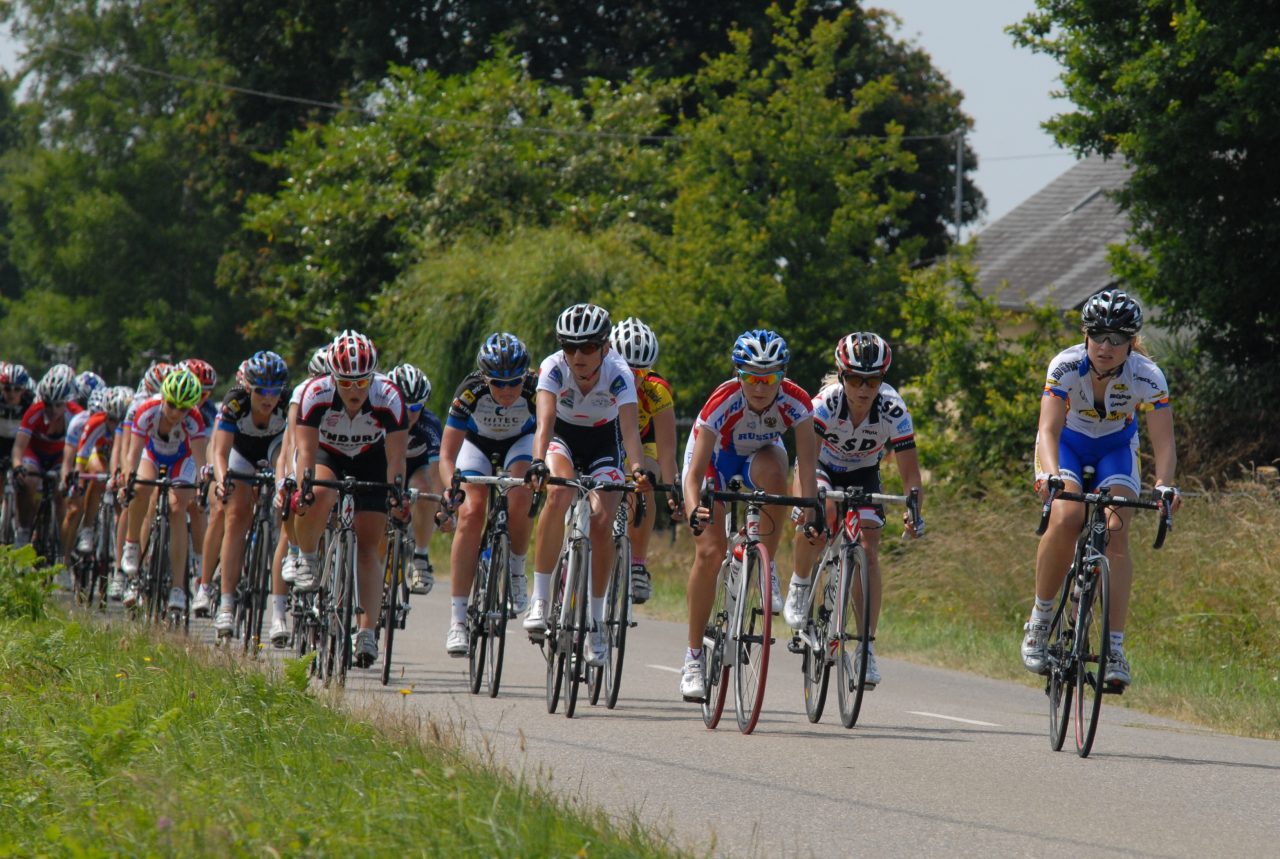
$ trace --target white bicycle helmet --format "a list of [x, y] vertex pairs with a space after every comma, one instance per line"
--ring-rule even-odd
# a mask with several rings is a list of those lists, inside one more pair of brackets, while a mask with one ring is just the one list
[[556, 328], [557, 338], [561, 343], [578, 345], [593, 342], [602, 343], [606, 341], [612, 328], [609, 315], [605, 309], [593, 304], [585, 303], [571, 306], [562, 312], [557, 321]]
[[610, 337], [611, 344], [634, 370], [650, 369], [656, 362], [659, 352], [658, 340], [650, 327], [636, 317], [628, 317], [612, 329]]
[[835, 361], [839, 371], [865, 376], [886, 375], [892, 360], [892, 352], [887, 342], [877, 334], [868, 332], [854, 332], [841, 339], [835, 348]]
[[389, 377], [394, 384], [400, 389], [406, 404], [425, 403], [429, 400], [432, 390], [432, 386], [427, 376], [417, 367], [408, 363], [403, 363], [390, 370]]
[[37, 386], [37, 395], [41, 401], [48, 405], [53, 405], [65, 403], [72, 398], [76, 392], [75, 375], [74, 369], [65, 364], [57, 364], [50, 368]]

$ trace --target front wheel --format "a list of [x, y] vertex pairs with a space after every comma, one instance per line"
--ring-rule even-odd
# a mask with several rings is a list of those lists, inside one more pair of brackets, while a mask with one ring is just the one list
[[565, 718], [572, 718], [575, 712], [578, 695], [587, 671], [585, 652], [590, 629], [591, 618], [589, 597], [590, 589], [590, 558], [589, 543], [585, 540], [570, 553], [573, 560], [573, 595], [570, 607], [570, 652], [568, 682], [565, 692]]
[[869, 631], [871, 598], [868, 566], [865, 551], [861, 545], [853, 545], [845, 548], [841, 556], [841, 566], [836, 617], [836, 633], [840, 636], [836, 654], [837, 696], [842, 724], [847, 728], [853, 728], [858, 718], [865, 689], [865, 681], [871, 638]]
[[1105, 685], [1105, 676], [1109, 654], [1109, 569], [1105, 557], [1099, 556], [1091, 588], [1083, 588], [1080, 598], [1080, 607], [1076, 630], [1076, 743], [1079, 757], [1088, 757], [1094, 741]]
[[702, 704], [702, 713], [705, 726], [709, 729], [715, 729], [720, 721], [726, 701], [729, 682], [729, 667], [725, 659], [726, 646], [730, 621], [729, 610], [733, 601], [728, 594], [736, 593], [738, 564], [726, 562], [722, 567], [717, 580], [715, 600], [703, 640], [704, 698]]
[[592, 671], [591, 702], [596, 704], [603, 690], [607, 709], [615, 708], [619, 695], [624, 661], [627, 634], [630, 624], [631, 610], [631, 562], [630, 541], [625, 536], [615, 539], [615, 560], [606, 595], [604, 624], [607, 644], [607, 652], [605, 665]]
[[820, 564], [812, 574], [811, 602], [807, 632], [810, 638], [804, 638], [803, 671], [804, 695], [807, 717], [811, 723], [817, 723], [822, 716], [828, 691], [831, 663], [831, 657], [835, 655], [840, 641], [830, 635], [837, 582], [830, 564]]
[[1051, 624], [1046, 651], [1046, 660], [1048, 672], [1046, 680], [1046, 694], [1049, 700], [1050, 729], [1049, 736], [1052, 750], [1058, 751], [1062, 748], [1070, 719], [1074, 685], [1074, 668], [1072, 660], [1072, 645], [1074, 638], [1074, 624], [1073, 619], [1075, 607], [1071, 597], [1075, 577], [1074, 572], [1065, 580], [1057, 611]]
[[552, 581], [552, 595], [546, 619], [546, 630], [543, 636], [542, 649], [547, 661], [546, 690], [547, 712], [554, 714], [558, 707], [560, 694], [564, 678], [567, 649], [565, 645], [560, 623], [569, 559], [568, 553], [562, 553], [558, 561], [556, 571]]
[[762, 709], [769, 663], [772, 610], [769, 555], [761, 543], [751, 543], [747, 547], [728, 649], [733, 658], [735, 683], [735, 708], [739, 729], [744, 734], [750, 734], [757, 725]]
[[508, 615], [507, 607], [510, 603], [510, 542], [505, 532], [495, 537], [490, 563], [487, 603], [484, 618], [485, 636], [487, 640], [487, 687], [489, 698], [497, 697], [500, 687], [505, 648], [506, 630]]
[[394, 531], [391, 538], [384, 577], [384, 595], [382, 603], [381, 618], [385, 636], [381, 682], [385, 687], [389, 683], [392, 662], [393, 644], [400, 607], [401, 585], [405, 575], [404, 566], [405, 559], [403, 542], [399, 533]]

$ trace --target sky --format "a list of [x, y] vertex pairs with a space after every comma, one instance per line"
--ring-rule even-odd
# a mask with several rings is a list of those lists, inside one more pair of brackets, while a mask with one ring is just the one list
[[897, 38], [915, 42], [930, 55], [934, 64], [964, 96], [960, 109], [974, 121], [970, 144], [980, 160], [973, 180], [988, 198], [985, 223], [992, 223], [1075, 164], [1073, 155], [1058, 148], [1039, 123], [1068, 110], [1071, 103], [1050, 96], [1059, 85], [1059, 66], [1052, 59], [1015, 46], [1003, 29], [1034, 10], [1034, 0], [866, 0], [865, 5], [893, 11], [903, 22]]
[[[1073, 165], [1073, 156], [1056, 147], [1039, 123], [1069, 108], [1069, 102], [1052, 98], [1050, 92], [1058, 86], [1059, 66], [1051, 59], [1014, 46], [1002, 29], [1034, 9], [1034, 0], [863, 0], [864, 4], [890, 10], [904, 21], [897, 37], [918, 43], [932, 58], [933, 63], [964, 96], [961, 109], [975, 121], [970, 143], [980, 160], [973, 179], [989, 200], [984, 225], [998, 219]], [[7, 32], [0, 31], [0, 66], [14, 68], [14, 46]]]

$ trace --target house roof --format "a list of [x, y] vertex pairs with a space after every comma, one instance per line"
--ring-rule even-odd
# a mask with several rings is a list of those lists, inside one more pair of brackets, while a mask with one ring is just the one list
[[978, 289], [985, 295], [996, 294], [1007, 280], [1007, 286], [999, 295], [1000, 306], [1011, 308], [1051, 305], [1064, 310], [1078, 308], [1087, 297], [1114, 282], [1106, 257], [1108, 245], [1125, 242], [1128, 219], [1105, 193], [1120, 188], [1126, 183], [1130, 170], [1122, 159], [1091, 156], [1084, 159], [977, 235], [975, 261], [978, 268]]

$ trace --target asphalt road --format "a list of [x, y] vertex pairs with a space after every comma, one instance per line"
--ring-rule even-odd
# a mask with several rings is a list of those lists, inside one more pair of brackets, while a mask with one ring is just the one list
[[643, 619], [630, 635], [621, 698], [613, 712], [580, 700], [575, 719], [545, 712], [545, 662], [513, 621], [500, 697], [472, 696], [466, 689], [466, 660], [449, 658], [443, 649], [448, 597], [443, 582], [431, 596], [414, 598], [409, 628], [396, 638], [397, 669], [389, 686], [379, 685], [377, 672], [354, 669], [345, 692], [352, 704], [420, 718], [456, 733], [469, 747], [528, 779], [623, 819], [630, 815], [667, 830], [676, 843], [701, 853], [730, 856], [932, 855], [1071, 856], [1280, 856], [1280, 742], [1236, 738], [1106, 705], [1091, 758], [1077, 758], [1069, 735], [1065, 751], [1053, 753], [1047, 739], [1047, 698], [1034, 688], [881, 658], [882, 685], [867, 696], [855, 729], [840, 727], [833, 692], [821, 723], [810, 725], [804, 714], [799, 658], [778, 647], [771, 665], [765, 711], [754, 735], [742, 736], [732, 717], [732, 697], [717, 731], [704, 729], [698, 708], [677, 697], [678, 668], [683, 651], [683, 625]]

